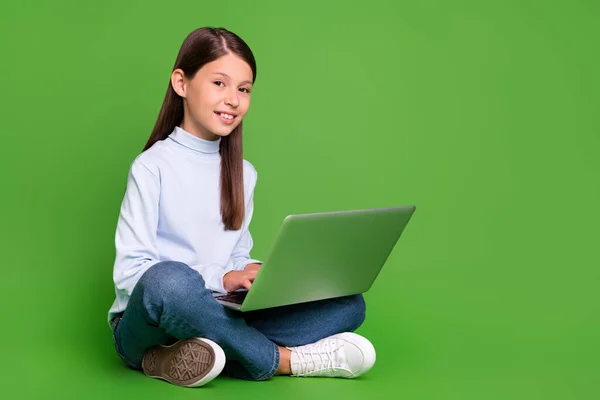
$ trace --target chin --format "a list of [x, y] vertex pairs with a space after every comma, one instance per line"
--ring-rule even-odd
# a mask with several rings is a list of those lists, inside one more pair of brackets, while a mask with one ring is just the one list
[[219, 136], [224, 137], [229, 136], [237, 126], [229, 129], [222, 129], [218, 131], [213, 131], [213, 133]]
[[212, 132], [216, 135], [220, 137], [226, 137], [230, 135], [232, 131], [228, 131], [224, 132], [222, 131], [220, 132]]

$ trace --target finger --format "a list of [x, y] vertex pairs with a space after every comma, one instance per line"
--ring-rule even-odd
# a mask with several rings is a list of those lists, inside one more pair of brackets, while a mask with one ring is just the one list
[[244, 287], [248, 290], [250, 290], [250, 289], [252, 285], [251, 281], [249, 279], [245, 279], [242, 283]]

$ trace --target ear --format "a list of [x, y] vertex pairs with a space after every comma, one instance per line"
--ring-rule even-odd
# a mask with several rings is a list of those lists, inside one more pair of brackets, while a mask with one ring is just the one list
[[177, 94], [183, 98], [187, 97], [186, 96], [186, 79], [183, 70], [179, 69], [175, 69], [172, 73], [171, 78], [171, 84], [174, 90]]

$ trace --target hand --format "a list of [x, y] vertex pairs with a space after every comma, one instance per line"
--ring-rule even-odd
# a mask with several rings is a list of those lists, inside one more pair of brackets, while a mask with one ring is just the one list
[[249, 271], [253, 271], [257, 272], [260, 269], [261, 265], [262, 264], [252, 263], [251, 264], [247, 264], [244, 270]]
[[232, 292], [239, 289], [245, 288], [248, 290], [250, 290], [253, 281], [258, 271], [258, 267], [256, 270], [249, 270], [245, 269], [240, 271], [230, 271], [226, 273], [223, 277], [223, 285], [224, 289], [228, 292]]

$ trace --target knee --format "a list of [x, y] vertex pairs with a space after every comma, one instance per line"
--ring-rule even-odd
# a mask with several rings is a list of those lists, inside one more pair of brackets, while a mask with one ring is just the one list
[[343, 301], [343, 312], [345, 316], [346, 326], [346, 331], [353, 331], [360, 327], [364, 321], [366, 317], [366, 303], [362, 294], [357, 294], [340, 298], [341, 301]]
[[199, 273], [191, 268], [185, 263], [173, 261], [165, 261], [154, 264], [146, 271], [138, 283], [143, 288], [145, 296], [155, 297], [158, 296], [163, 299], [168, 298], [175, 298], [186, 297], [190, 290], [196, 289], [204, 287], [204, 281]]

